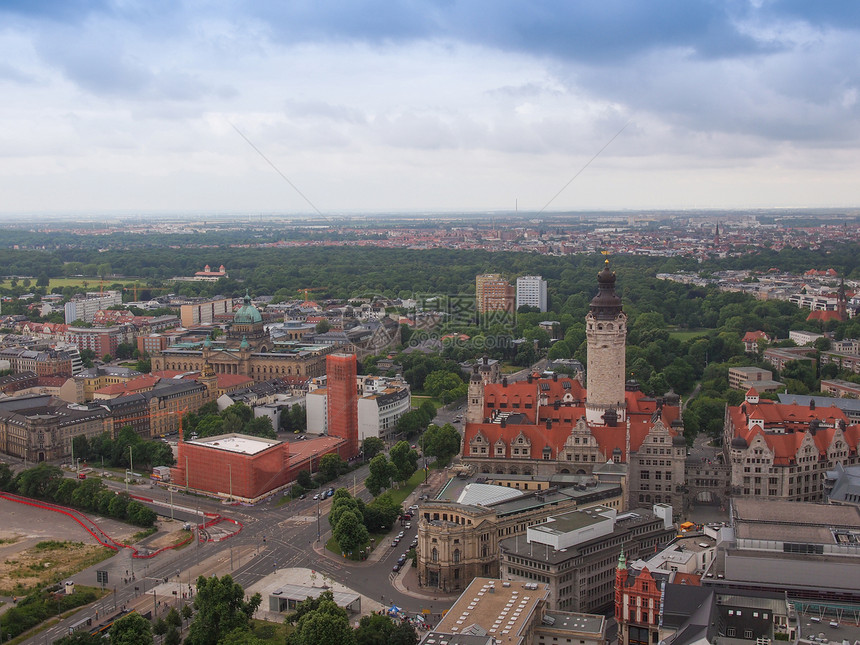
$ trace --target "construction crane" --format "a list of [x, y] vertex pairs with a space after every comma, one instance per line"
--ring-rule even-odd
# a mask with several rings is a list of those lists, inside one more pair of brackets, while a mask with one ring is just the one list
[[307, 302], [309, 298], [308, 297], [309, 292], [316, 291], [322, 291], [326, 289], [319, 287], [321, 288], [301, 288], [297, 290], [299, 293], [303, 293], [304, 295], [304, 301]]

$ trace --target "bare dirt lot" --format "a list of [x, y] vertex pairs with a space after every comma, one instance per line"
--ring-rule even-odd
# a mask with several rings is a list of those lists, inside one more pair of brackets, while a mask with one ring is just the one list
[[[0, 499], [0, 593], [20, 594], [21, 588], [15, 588], [18, 583], [28, 588], [39, 586], [58, 581], [111, 555], [113, 551], [100, 546], [91, 535], [78, 524], [64, 515]], [[128, 525], [111, 520], [92, 517], [109, 535], [120, 541], [128, 540], [136, 530]]]

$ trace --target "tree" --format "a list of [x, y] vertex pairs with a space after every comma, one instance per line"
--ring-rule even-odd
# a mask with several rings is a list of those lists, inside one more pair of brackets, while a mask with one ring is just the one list
[[125, 360], [131, 359], [136, 347], [130, 343], [120, 343], [117, 347], [116, 354], [116, 358], [120, 359]]
[[307, 425], [307, 417], [305, 408], [297, 402], [290, 409], [290, 416], [292, 429], [301, 432], [305, 432]]
[[378, 437], [372, 436], [364, 439], [362, 443], [362, 449], [365, 461], [369, 461], [379, 454], [384, 451], [385, 447], [384, 441]]
[[411, 449], [408, 443], [404, 441], [401, 441], [391, 448], [390, 455], [391, 461], [394, 465], [397, 471], [396, 478], [399, 481], [407, 481], [416, 470], [418, 455], [416, 451]]
[[397, 519], [402, 513], [402, 506], [395, 503], [390, 493], [384, 493], [379, 495], [371, 502], [365, 506], [362, 512], [363, 514], [365, 527], [371, 532], [377, 533], [386, 532], [391, 529]]
[[163, 637], [167, 633], [169, 626], [163, 618], [159, 618], [152, 626], [152, 631], [154, 635]]
[[460, 433], [450, 424], [447, 423], [441, 427], [435, 425], [431, 425], [422, 437], [422, 443], [424, 454], [435, 456], [440, 463], [447, 464], [454, 455], [458, 454], [460, 447]]
[[390, 636], [393, 631], [395, 626], [393, 621], [387, 616], [376, 614], [361, 617], [358, 628], [355, 631], [356, 645], [388, 645]]
[[333, 535], [337, 541], [342, 551], [348, 553], [356, 552], [368, 542], [369, 538], [369, 534], [360, 517], [354, 511], [348, 510], [341, 514], [337, 524], [333, 531]]
[[4, 462], [0, 463], [0, 490], [7, 491], [11, 491], [14, 474], [9, 465]]
[[318, 322], [315, 327], [315, 333], [322, 334], [328, 332], [331, 328], [329, 321], [325, 318], [324, 318]]
[[402, 622], [395, 627], [390, 636], [389, 645], [417, 645], [419, 639], [415, 628], [409, 623]]
[[365, 481], [365, 485], [368, 490], [374, 496], [378, 495], [381, 489], [390, 487], [392, 478], [397, 476], [396, 466], [390, 463], [385, 455], [377, 455], [370, 461], [369, 468], [369, 476]]
[[49, 498], [52, 492], [57, 489], [63, 478], [63, 474], [60, 468], [46, 463], [41, 463], [35, 467], [21, 472], [17, 478], [17, 489], [20, 494], [27, 497], [43, 498], [44, 499]]
[[150, 622], [138, 613], [131, 613], [115, 621], [109, 632], [111, 645], [151, 645], [153, 641], [151, 626]]
[[271, 419], [267, 416], [261, 416], [248, 421], [241, 432], [248, 435], [272, 439], [276, 439], [277, 436], [272, 425]]
[[[335, 604], [329, 592], [325, 592], [317, 599], [315, 608], [305, 610], [296, 622], [296, 629], [287, 639], [287, 645], [318, 645], [322, 643], [326, 645], [356, 645], [355, 634], [351, 628], [346, 611]], [[300, 603], [300, 608], [306, 603]]]
[[305, 470], [302, 470], [298, 472], [296, 480], [299, 485], [306, 489], [313, 488], [314, 484], [309, 471]]
[[331, 453], [323, 456], [319, 462], [319, 475], [322, 477], [323, 481], [331, 481], [337, 478], [342, 471], [344, 464], [343, 459], [335, 453]]
[[199, 577], [197, 581], [197, 594], [193, 603], [197, 613], [189, 628], [189, 632], [185, 642], [189, 645], [208, 645], [212, 643], [218, 643], [221, 637], [235, 630], [250, 631], [251, 619], [262, 600], [259, 593], [255, 594], [248, 601], [244, 601], [244, 590], [239, 584], [235, 583], [229, 574], [219, 578], [215, 576], [209, 578]]

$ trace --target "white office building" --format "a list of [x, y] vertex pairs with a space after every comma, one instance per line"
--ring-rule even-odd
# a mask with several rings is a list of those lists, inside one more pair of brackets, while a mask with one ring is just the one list
[[111, 290], [113, 291], [95, 292], [87, 292], [85, 297], [73, 299], [65, 304], [65, 323], [68, 325], [78, 320], [88, 323], [92, 323], [96, 312], [102, 309], [107, 309], [113, 306], [122, 304], [122, 291]]
[[517, 309], [521, 306], [525, 305], [536, 307], [542, 312], [547, 312], [547, 282], [540, 276], [522, 276], [517, 278], [516, 287], [516, 305]]
[[[357, 403], [358, 427], [358, 436], [359, 442], [370, 436], [389, 439], [399, 418], [411, 409], [411, 393], [408, 384], [400, 378], [393, 378], [359, 375], [357, 379], [357, 386], [359, 397]], [[327, 434], [328, 428], [327, 390], [325, 384], [325, 377], [317, 377], [306, 398], [307, 427], [308, 433]]]

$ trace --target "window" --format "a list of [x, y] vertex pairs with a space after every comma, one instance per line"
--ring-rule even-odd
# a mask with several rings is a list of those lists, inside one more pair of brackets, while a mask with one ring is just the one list
[[726, 631], [726, 635], [729, 637], [734, 637], [736, 633], [736, 631], [734, 627], [728, 627]]
[[455, 563], [459, 563], [460, 561], [460, 551], [459, 549], [455, 549], [453, 553], [453, 562]]
[[431, 561], [435, 563], [436, 562], [438, 562], [438, 552], [436, 548], [434, 547], [431, 552]]
[[748, 640], [752, 639], [753, 637], [753, 631], [748, 629], [744, 630], [744, 638]]

